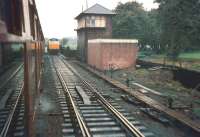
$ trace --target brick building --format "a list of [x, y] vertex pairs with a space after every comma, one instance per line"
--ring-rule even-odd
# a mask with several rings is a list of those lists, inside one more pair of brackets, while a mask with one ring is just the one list
[[120, 69], [127, 68], [133, 66], [135, 66], [136, 62], [137, 55], [138, 49], [138, 40], [128, 39], [94, 39], [88, 41], [88, 54], [87, 52], [88, 58], [88, 64], [91, 66], [100, 70], [110, 70], [111, 68], [114, 69]]
[[89, 8], [81, 13], [76, 17], [78, 24], [78, 28], [76, 29], [78, 38], [77, 37], [78, 51], [78, 56], [81, 61], [87, 62], [87, 55], [88, 41], [89, 39], [106, 38], [112, 38], [112, 16], [116, 15], [115, 14], [115, 13], [108, 9], [98, 4], [95, 4], [95, 5]]

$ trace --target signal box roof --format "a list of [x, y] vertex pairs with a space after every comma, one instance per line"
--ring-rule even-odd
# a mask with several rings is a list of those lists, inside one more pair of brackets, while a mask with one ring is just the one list
[[138, 44], [138, 40], [134, 39], [92, 39], [87, 41], [89, 42], [87, 43], [123, 43], [123, 44], [127, 43]]
[[78, 19], [84, 15], [95, 15], [93, 14], [98, 15], [114, 15], [116, 14], [112, 11], [98, 4], [96, 4], [91, 7], [87, 9], [81, 13], [75, 18]]

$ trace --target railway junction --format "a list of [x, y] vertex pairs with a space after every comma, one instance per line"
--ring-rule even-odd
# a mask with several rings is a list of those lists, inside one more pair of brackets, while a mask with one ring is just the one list
[[[76, 18], [78, 22], [78, 28], [76, 29], [78, 37], [78, 52], [76, 57], [69, 57], [61, 52], [60, 44], [58, 39], [53, 38], [48, 41], [45, 41], [36, 5], [34, 0], [21, 0], [17, 1], [7, 0], [1, 0], [0, 3], [1, 10], [0, 15], [0, 137], [200, 137], [200, 121], [198, 118], [194, 119], [177, 110], [158, 101], [155, 96], [166, 98], [163, 94], [153, 89], [148, 88], [141, 83], [137, 83], [132, 80], [127, 79], [126, 84], [112, 77], [112, 72], [116, 69], [122, 69], [132, 66], [136, 67], [136, 55], [138, 51], [138, 40], [134, 39], [112, 39], [112, 27], [111, 18], [116, 14], [98, 3], [79, 14]], [[132, 81], [131, 85], [138, 88], [133, 88], [128, 84]], [[106, 74], [108, 70], [111, 76]], [[83, 19], [90, 19], [87, 22]], [[48, 52], [45, 51], [48, 47]]]

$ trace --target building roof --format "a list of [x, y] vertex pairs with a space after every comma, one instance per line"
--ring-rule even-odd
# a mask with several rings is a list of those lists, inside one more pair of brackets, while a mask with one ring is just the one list
[[114, 15], [116, 14], [112, 11], [98, 4], [96, 4], [91, 7], [87, 9], [78, 15], [76, 18], [77, 19], [84, 15], [89, 14], [104, 15]]
[[138, 42], [138, 40], [134, 39], [92, 39], [87, 41], [89, 42], [87, 43], [130, 43], [137, 44]]

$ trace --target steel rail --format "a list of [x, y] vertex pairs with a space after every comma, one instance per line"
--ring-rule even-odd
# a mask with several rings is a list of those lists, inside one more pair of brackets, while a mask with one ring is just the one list
[[11, 75], [10, 77], [9, 75], [9, 77], [6, 81], [2, 82], [4, 83], [0, 85], [0, 90], [11, 80], [12, 80], [15, 75], [19, 72], [23, 65], [22, 63]]
[[6, 137], [9, 130], [10, 126], [13, 126], [11, 125], [15, 112], [16, 112], [16, 108], [17, 108], [19, 102], [23, 92], [24, 87], [24, 83], [23, 83], [21, 88], [20, 91], [19, 96], [18, 94], [17, 99], [11, 112], [10, 113], [8, 118], [5, 124], [3, 129], [2, 130], [1, 135], [0, 133], [0, 137]]
[[96, 97], [100, 100], [102, 104], [104, 104], [108, 110], [114, 114], [118, 119], [133, 136], [138, 137], [145, 137], [129, 120], [125, 117], [114, 107], [97, 91], [94, 87], [85, 80], [84, 79], [78, 72], [74, 70], [74, 69], [71, 65], [66, 63], [66, 62], [61, 59], [66, 66], [77, 76], [78, 76], [83, 83], [94, 93], [95, 93]]
[[71, 93], [69, 91], [65, 81], [62, 75], [58, 69], [57, 71], [57, 69], [54, 65], [57, 74], [58, 76], [64, 91], [65, 91], [66, 94], [67, 92], [67, 97], [68, 97], [70, 102], [72, 106], [72, 108], [75, 114], [75, 116], [77, 120], [80, 127], [81, 132], [83, 137], [91, 137], [90, 133], [80, 114], [79, 113], [77, 108], [73, 100]]
[[101, 102], [102, 104], [106, 106], [108, 110], [112, 112], [127, 128], [131, 133], [133, 133], [134, 136], [139, 137], [145, 137], [135, 126], [134, 127], [132, 123], [131, 125], [131, 122], [125, 117], [114, 107], [100, 94], [97, 90], [86, 81], [83, 79], [82, 78], [83, 83], [92, 91], [95, 93], [96, 97], [98, 97], [98, 98]]

